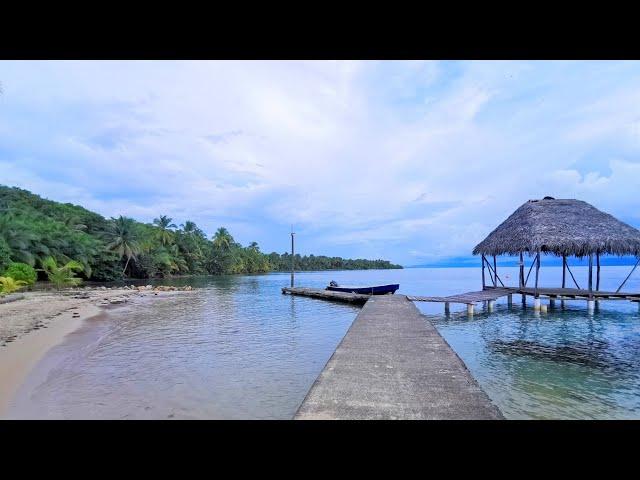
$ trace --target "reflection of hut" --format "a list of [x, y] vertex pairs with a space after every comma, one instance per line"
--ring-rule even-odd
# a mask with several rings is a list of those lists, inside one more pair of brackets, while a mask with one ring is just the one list
[[[597, 209], [584, 201], [546, 197], [541, 200], [531, 200], [522, 205], [473, 249], [473, 255], [482, 254], [482, 267], [483, 289], [487, 288], [485, 281], [485, 267], [488, 268], [489, 276], [494, 287], [503, 284], [497, 273], [496, 256], [503, 255], [520, 255], [519, 290], [526, 289], [529, 275], [535, 264], [535, 288], [532, 293], [537, 299], [540, 293], [538, 282], [541, 254], [550, 254], [563, 257], [562, 289], [565, 289], [567, 280], [566, 274], [568, 270], [577, 290], [581, 290], [567, 262], [567, 257], [589, 258], [589, 273], [588, 288], [584, 290], [590, 299], [594, 298], [593, 277], [593, 265], [595, 256], [596, 270], [595, 293], [600, 291], [600, 254], [611, 254], [620, 256], [631, 255], [639, 257], [638, 261], [629, 275], [615, 293], [619, 292], [640, 262], [640, 231]], [[534, 257], [529, 273], [525, 278], [523, 256], [525, 252]], [[488, 261], [487, 256], [493, 256], [493, 265]]]

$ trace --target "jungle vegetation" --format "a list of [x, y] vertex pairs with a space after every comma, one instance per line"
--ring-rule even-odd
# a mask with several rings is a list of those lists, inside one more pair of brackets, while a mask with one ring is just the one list
[[[22, 189], [0, 185], [0, 276], [13, 264], [21, 263], [34, 267], [40, 279], [77, 274], [80, 278], [97, 281], [108, 281], [126, 278], [144, 278], [192, 275], [255, 273], [291, 270], [290, 254], [262, 253], [256, 241], [244, 246], [237, 242], [226, 228], [220, 227], [210, 239], [192, 220], [177, 225], [172, 218], [160, 214], [152, 223], [143, 223], [125, 216], [107, 219], [80, 206], [48, 200]], [[346, 259], [335, 257], [295, 255], [296, 270], [403, 268], [383, 260]], [[13, 270], [26, 268], [13, 265]]]

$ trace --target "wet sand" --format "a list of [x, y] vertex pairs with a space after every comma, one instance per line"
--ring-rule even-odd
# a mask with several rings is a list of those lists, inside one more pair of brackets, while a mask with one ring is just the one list
[[149, 291], [142, 292], [126, 289], [103, 289], [87, 290], [80, 289], [63, 292], [26, 292], [23, 299], [0, 305], [0, 419], [3, 417], [11, 400], [30, 372], [51, 348], [62, 342], [65, 336], [79, 328], [85, 320], [100, 314], [106, 306], [125, 303], [132, 297], [162, 295], [166, 294]]

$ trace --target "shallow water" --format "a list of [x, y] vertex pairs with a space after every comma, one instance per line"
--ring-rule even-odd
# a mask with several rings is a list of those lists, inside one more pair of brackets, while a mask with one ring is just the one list
[[[357, 307], [280, 294], [280, 288], [289, 284], [289, 274], [178, 279], [168, 283], [200, 286], [193, 292], [166, 297], [148, 298], [110, 310], [108, 314], [90, 320], [47, 354], [19, 392], [8, 414], [11, 418], [290, 418], [359, 311]], [[469, 319], [461, 306], [452, 306], [452, 315], [444, 317], [442, 304], [416, 304], [436, 326], [507, 418], [640, 418], [640, 317], [636, 303], [604, 301], [594, 315], [588, 315], [584, 301], [568, 302], [564, 311], [558, 307], [546, 314], [535, 314], [531, 308], [522, 308], [519, 296], [510, 309], [503, 298], [492, 314], [481, 311]], [[296, 285], [322, 287], [332, 280], [350, 284], [401, 283], [400, 294], [444, 295], [479, 289], [479, 268], [438, 268], [377, 271], [312, 272], [296, 274]], [[603, 267], [602, 289], [615, 289], [631, 267]], [[561, 268], [543, 266], [541, 284], [558, 284]], [[517, 268], [499, 268], [500, 277], [512, 284], [517, 277]], [[640, 274], [630, 279], [625, 290], [640, 291]], [[573, 269], [579, 282], [586, 276], [586, 268]]]

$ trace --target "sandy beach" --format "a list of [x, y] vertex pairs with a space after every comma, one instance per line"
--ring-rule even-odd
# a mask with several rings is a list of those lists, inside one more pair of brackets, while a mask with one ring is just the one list
[[107, 288], [69, 290], [62, 292], [49, 291], [45, 292], [26, 292], [23, 299], [0, 305], [0, 418], [17, 390], [30, 372], [47, 351], [62, 341], [66, 335], [80, 327], [85, 320], [101, 313], [106, 307], [127, 302], [133, 297], [163, 295], [164, 292], [118, 288], [108, 289]]

